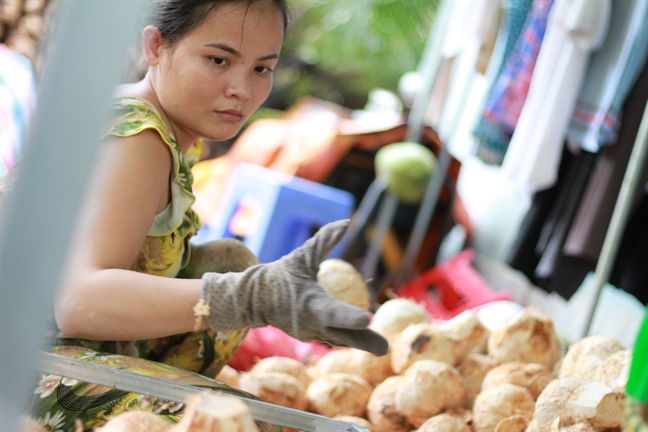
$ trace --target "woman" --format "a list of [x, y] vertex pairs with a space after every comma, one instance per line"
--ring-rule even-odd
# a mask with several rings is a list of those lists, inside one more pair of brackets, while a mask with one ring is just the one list
[[[188, 241], [201, 224], [192, 209], [191, 168], [202, 152], [202, 138], [220, 141], [233, 137], [270, 93], [287, 21], [285, 0], [216, 0], [208, 1], [164, 0], [159, 2], [154, 24], [145, 28], [142, 35], [144, 56], [149, 68], [143, 81], [121, 87], [116, 93], [118, 114], [106, 140], [91, 195], [82, 213], [72, 253], [55, 306], [55, 320], [62, 334], [57, 353], [165, 377], [182, 376], [183, 382], [219, 386], [215, 381], [200, 378], [160, 364], [175, 366], [213, 378], [230, 358], [249, 327], [274, 326], [299, 339], [324, 341], [333, 345], [352, 346], [381, 355], [387, 352], [387, 341], [367, 328], [369, 318], [364, 310], [337, 301], [315, 283], [319, 264], [345, 233], [347, 220], [327, 225], [300, 248], [274, 263], [262, 265], [238, 242], [227, 240], [192, 248]], [[135, 408], [151, 409], [175, 420], [179, 405], [62, 378], [46, 376], [36, 390], [34, 416], [54, 429], [70, 429], [77, 417], [86, 429], [97, 427], [117, 413]], [[143, 362], [132, 357], [154, 360], [161, 363]]]

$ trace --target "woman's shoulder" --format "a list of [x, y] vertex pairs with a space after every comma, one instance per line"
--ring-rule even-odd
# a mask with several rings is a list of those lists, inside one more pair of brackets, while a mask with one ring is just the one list
[[120, 137], [127, 137], [136, 135], [146, 130], [151, 129], [157, 130], [162, 139], [169, 145], [175, 147], [175, 142], [167, 126], [159, 112], [151, 102], [143, 98], [135, 96], [126, 96], [113, 99], [113, 106], [112, 119], [108, 129], [108, 135]]

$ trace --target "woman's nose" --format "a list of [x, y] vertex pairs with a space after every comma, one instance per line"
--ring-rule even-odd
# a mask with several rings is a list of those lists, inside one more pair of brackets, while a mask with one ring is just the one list
[[250, 83], [248, 78], [245, 74], [239, 73], [233, 73], [225, 89], [226, 96], [231, 98], [232, 97], [236, 98], [240, 100], [246, 100], [251, 98], [251, 94], [252, 92]]

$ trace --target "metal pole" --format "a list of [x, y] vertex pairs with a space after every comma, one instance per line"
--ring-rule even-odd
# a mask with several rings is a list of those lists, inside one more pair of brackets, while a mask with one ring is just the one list
[[608, 281], [620, 243], [622, 234], [628, 218], [633, 196], [637, 188], [637, 184], [644, 166], [648, 149], [648, 103], [647, 103], [629, 160], [617, 199], [595, 271], [594, 297], [589, 310], [584, 331], [582, 337], [587, 336], [590, 331], [594, 316], [604, 284]]
[[[441, 0], [419, 69], [423, 76], [423, 84], [416, 95], [413, 104], [408, 120], [408, 141], [420, 142], [423, 126], [425, 112], [427, 108], [431, 92], [437, 75], [441, 60], [441, 47], [446, 26], [452, 10], [452, 2]], [[398, 285], [413, 277], [414, 263], [420, 249], [424, 237], [437, 204], [439, 194], [447, 173], [451, 158], [446, 146], [443, 145], [438, 156], [439, 162], [436, 170], [429, 181], [411, 233], [407, 244], [403, 261], [399, 269], [395, 273], [394, 284]]]
[[433, 215], [437, 204], [439, 195], [447, 174], [451, 161], [451, 155], [444, 144], [440, 149], [439, 162], [435, 172], [431, 178], [426, 189], [424, 197], [407, 244], [402, 265], [397, 275], [396, 280], [397, 285], [402, 284], [413, 277], [416, 258], [419, 252]]
[[[185, 403], [188, 397], [207, 390], [204, 388], [198, 387], [144, 375], [112, 367], [91, 363], [54, 354], [46, 353], [40, 353], [39, 358], [42, 370], [49, 373], [109, 387], [177, 402]], [[366, 428], [346, 422], [299, 410], [276, 405], [253, 399], [240, 397], [239, 395], [222, 390], [221, 392], [239, 398], [247, 405], [251, 415], [255, 420], [262, 421], [294, 429], [319, 432], [328, 431], [344, 431], [367, 432]]]
[[20, 418], [25, 412], [37, 378], [37, 353], [52, 311], [53, 296], [57, 287], [80, 202], [97, 153], [99, 140], [108, 114], [110, 94], [123, 75], [121, 67], [126, 65], [127, 46], [133, 39], [147, 1], [85, 1], [51, 2], [56, 9], [49, 24], [52, 29], [44, 54], [43, 74], [39, 81], [38, 106], [21, 161], [12, 193], [3, 199], [0, 243], [0, 431], [18, 430]]
[[358, 238], [362, 233], [365, 228], [374, 208], [378, 202], [386, 188], [386, 183], [380, 177], [376, 177], [367, 190], [355, 214], [351, 220], [346, 236], [346, 245], [344, 250], [340, 256], [344, 259], [348, 259], [349, 254]]
[[391, 192], [387, 191], [384, 197], [378, 214], [378, 218], [366, 256], [361, 268], [360, 272], [364, 279], [373, 279], [376, 275], [376, 270], [380, 257], [384, 238], [394, 218], [399, 202], [399, 198]]
[[426, 45], [418, 71], [422, 75], [423, 79], [421, 87], [415, 95], [411, 110], [408, 117], [408, 130], [406, 138], [407, 141], [420, 142], [425, 114], [434, 83], [436, 79], [441, 61], [441, 47], [445, 30], [451, 11], [451, 2], [446, 0], [440, 0], [434, 21]]

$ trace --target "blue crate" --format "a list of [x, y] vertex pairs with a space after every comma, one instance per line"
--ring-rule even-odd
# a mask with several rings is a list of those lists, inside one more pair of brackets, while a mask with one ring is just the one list
[[[234, 169], [229, 179], [214, 219], [204, 224], [193, 242], [200, 243], [221, 238], [239, 238], [258, 258], [260, 262], [265, 263], [273, 261], [287, 254], [304, 243], [320, 227], [333, 221], [351, 218], [354, 206], [354, 198], [351, 193], [315, 182], [277, 172], [260, 166], [247, 163], [239, 163]], [[246, 213], [249, 224], [245, 236], [237, 236], [238, 230], [232, 226], [232, 222], [241, 221], [240, 213]], [[344, 247], [344, 240], [327, 256], [330, 258], [339, 257]], [[238, 213], [238, 219], [233, 218]]]

